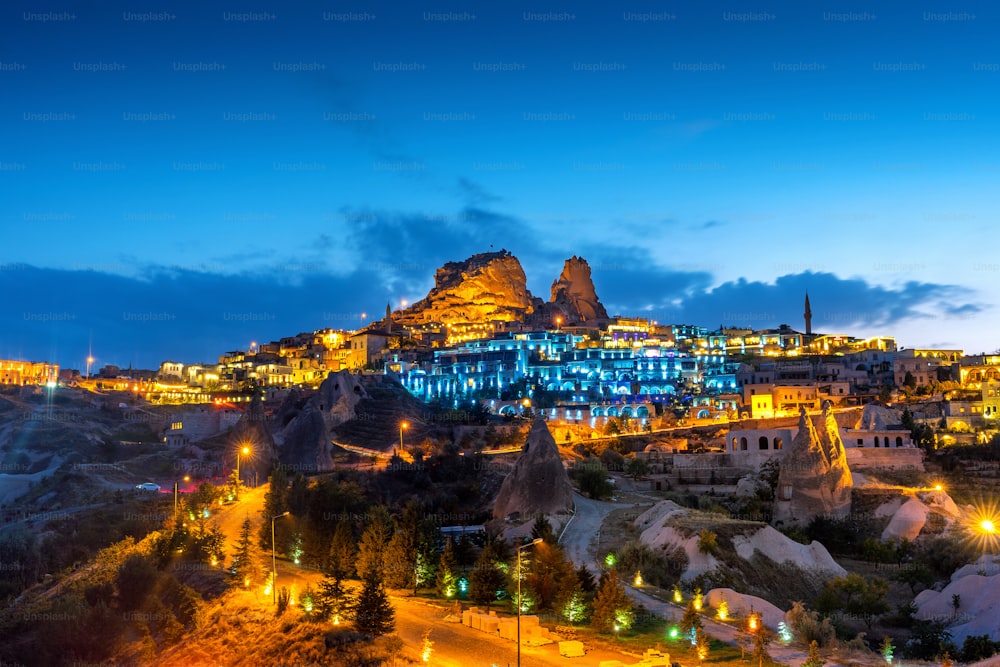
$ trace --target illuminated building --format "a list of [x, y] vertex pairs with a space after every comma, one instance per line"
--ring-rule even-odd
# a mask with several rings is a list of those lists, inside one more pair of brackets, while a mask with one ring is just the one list
[[9, 385], [41, 385], [58, 382], [59, 372], [59, 365], [42, 362], [29, 362], [13, 360], [0, 360], [0, 384]]

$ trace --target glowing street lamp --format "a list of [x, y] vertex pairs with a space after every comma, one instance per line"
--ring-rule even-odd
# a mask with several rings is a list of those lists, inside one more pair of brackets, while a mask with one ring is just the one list
[[91, 356], [89, 354], [86, 360], [87, 364], [86, 375], [86, 379], [90, 379], [91, 370], [91, 366], [95, 359]]
[[237, 451], [237, 463], [236, 467], [237, 479], [237, 494], [238, 492], [238, 486], [241, 481], [240, 470], [240, 459], [241, 455], [246, 456], [250, 455], [251, 450], [248, 446], [244, 446]]
[[403, 431], [409, 428], [409, 424], [406, 420], [399, 423], [399, 435], [400, 441], [399, 446], [400, 452], [404, 451], [403, 438]]
[[996, 533], [996, 527], [994, 523], [991, 519], [984, 519], [979, 523], [979, 527], [982, 532], [989, 535], [992, 535]]
[[521, 627], [520, 621], [522, 600], [521, 593], [521, 550], [537, 545], [544, 541], [543, 538], [536, 538], [531, 542], [516, 548], [516, 573], [518, 585], [517, 594], [517, 665], [520, 667], [521, 663], [521, 635], [520, 631]]
[[272, 575], [271, 584], [273, 601], [275, 605], [277, 604], [276, 599], [276, 593], [277, 589], [276, 582], [276, 566], [275, 543], [275, 520], [288, 515], [290, 511], [284, 511], [286, 512], [271, 517], [272, 549]]

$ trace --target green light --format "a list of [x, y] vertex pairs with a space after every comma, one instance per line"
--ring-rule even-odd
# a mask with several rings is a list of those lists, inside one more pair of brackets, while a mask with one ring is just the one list
[[669, 638], [675, 640], [679, 638], [679, 628], [676, 626], [672, 626], [669, 630], [668, 634]]
[[606, 566], [610, 568], [616, 566], [617, 559], [614, 553], [608, 553], [605, 559]]

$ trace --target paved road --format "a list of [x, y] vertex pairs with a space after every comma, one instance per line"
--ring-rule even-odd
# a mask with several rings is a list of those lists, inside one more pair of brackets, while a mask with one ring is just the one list
[[629, 506], [626, 504], [593, 500], [574, 492], [575, 514], [561, 536], [560, 543], [566, 555], [578, 568], [580, 564], [585, 564], [596, 577], [599, 569], [596, 551], [598, 535], [604, 520], [611, 511]]

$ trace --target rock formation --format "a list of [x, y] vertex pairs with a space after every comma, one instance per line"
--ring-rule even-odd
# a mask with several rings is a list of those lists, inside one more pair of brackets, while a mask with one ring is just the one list
[[302, 410], [288, 425], [284, 432], [279, 456], [281, 464], [293, 471], [299, 471], [305, 473], [332, 470], [331, 443], [323, 416], [316, 403], [309, 401]]
[[817, 515], [845, 516], [850, 512], [853, 481], [836, 420], [828, 402], [824, 402], [818, 430], [802, 408], [798, 431], [781, 460], [774, 516], [777, 523], [803, 525]]
[[861, 430], [885, 430], [889, 428], [901, 425], [901, 417], [898, 411], [873, 404], [864, 405], [859, 421], [854, 428]]
[[525, 274], [519, 260], [504, 249], [498, 252], [477, 254], [463, 261], [447, 263], [435, 273], [435, 285], [425, 298], [413, 304], [405, 310], [393, 314], [394, 321], [407, 325], [418, 325], [428, 323], [487, 323], [493, 321], [523, 321], [526, 315], [532, 314], [541, 301], [533, 297], [527, 289]]
[[591, 277], [591, 268], [585, 259], [574, 256], [565, 261], [561, 274], [553, 283], [551, 289], [550, 305], [559, 311], [567, 324], [592, 323], [603, 320], [607, 320], [608, 316], [596, 293]]
[[561, 460], [558, 448], [544, 421], [536, 420], [532, 426], [522, 450], [512, 470], [503, 481], [494, 505], [493, 516], [498, 519], [503, 519], [517, 511], [523, 519], [541, 514], [547, 515], [570, 512], [573, 506], [571, 482]]
[[504, 249], [498, 252], [476, 254], [464, 261], [448, 262], [436, 271], [434, 286], [427, 296], [404, 310], [386, 315], [386, 329], [394, 322], [412, 326], [431, 323], [454, 324], [526, 321], [543, 326], [553, 326], [557, 317], [565, 324], [597, 324], [609, 318], [597, 295], [591, 277], [591, 268], [585, 259], [574, 256], [565, 261], [561, 274], [552, 284], [550, 301], [546, 302], [530, 293], [523, 268], [517, 258]]
[[335, 372], [331, 372], [321, 384], [316, 394], [308, 402], [313, 404], [321, 415], [328, 430], [333, 428], [355, 417], [355, 408], [362, 399], [368, 398], [368, 394], [357, 377], [347, 370], [342, 370]]

